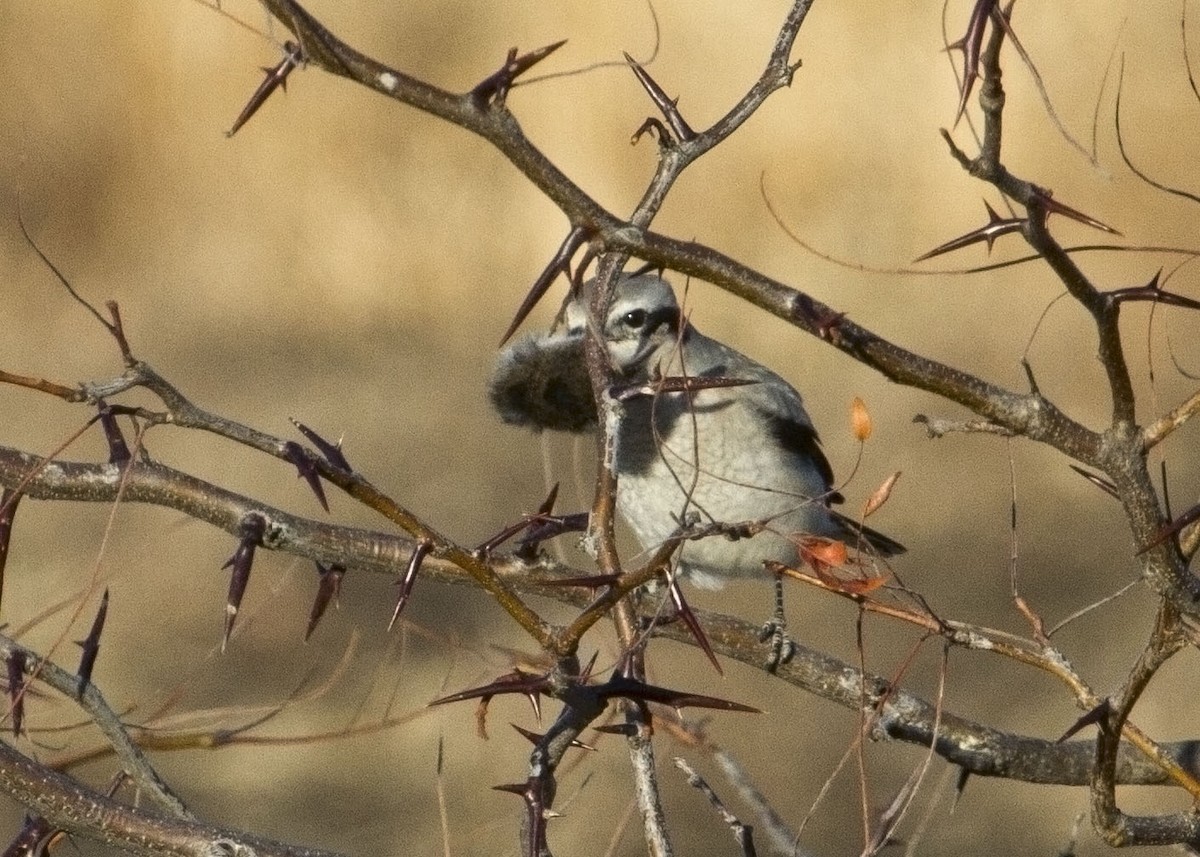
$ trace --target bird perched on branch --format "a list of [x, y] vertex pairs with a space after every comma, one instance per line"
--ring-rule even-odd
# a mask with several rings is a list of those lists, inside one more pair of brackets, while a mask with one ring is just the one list
[[565, 332], [522, 339], [502, 352], [490, 386], [490, 398], [504, 421], [533, 428], [581, 432], [595, 426], [597, 415], [587, 375], [583, 344], [589, 328], [604, 339], [616, 377], [615, 468], [618, 476], [617, 507], [647, 552], [681, 532], [710, 534], [682, 542], [677, 569], [698, 586], [717, 588], [727, 577], [765, 574], [763, 561], [772, 560], [791, 566], [799, 565], [799, 546], [805, 536], [827, 537], [884, 557], [904, 552], [901, 544], [834, 511], [831, 506], [842, 499], [834, 487], [833, 474], [799, 393], [783, 378], [739, 352], [701, 333], [684, 318], [669, 283], [656, 275], [639, 275], [619, 281], [604, 318], [591, 320], [583, 296], [567, 304]]

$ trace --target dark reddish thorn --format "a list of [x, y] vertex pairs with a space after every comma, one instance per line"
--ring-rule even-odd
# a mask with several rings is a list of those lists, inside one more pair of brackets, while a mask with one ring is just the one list
[[1140, 555], [1150, 550], [1178, 533], [1186, 527], [1200, 519], [1200, 505], [1195, 505], [1161, 530], [1150, 543], [1135, 554]]
[[1024, 227], [1025, 220], [1021, 218], [1002, 218], [996, 212], [985, 200], [989, 221], [986, 225], [947, 242], [916, 258], [914, 264], [982, 241], [986, 242], [990, 254], [995, 240], [1002, 235], [1019, 231]]
[[284, 56], [278, 64], [272, 68], [262, 67], [266, 77], [255, 91], [225, 136], [232, 137], [259, 109], [276, 89], [283, 88], [286, 92], [286, 80], [293, 70], [304, 61], [303, 51], [298, 44], [287, 40], [284, 45]]
[[[666, 93], [645, 69], [628, 53], [623, 54], [631, 69], [656, 106], [665, 118], [676, 140], [683, 142], [693, 140], [697, 136], [684, 119], [678, 109], [676, 100], [669, 98]], [[657, 127], [661, 143], [667, 143], [670, 138], [665, 134], [661, 125], [655, 121], [653, 125]], [[634, 136], [634, 143], [652, 121], [648, 119]]]
[[679, 585], [677, 576], [671, 576], [668, 589], [678, 615], [711, 663], [719, 674], [723, 676], [723, 670], [697, 618], [684, 597]]
[[316, 563], [316, 567], [319, 577], [319, 585], [309, 617], [304, 640], [308, 640], [319, 623], [331, 601], [336, 605], [340, 594], [342, 580], [346, 570], [345, 566], [336, 563], [326, 568], [320, 563]]
[[329, 507], [316, 466], [306, 450], [298, 444], [292, 441], [285, 441], [283, 450], [284, 458], [297, 467], [299, 477], [303, 477], [316, 496], [324, 511], [329, 512]]
[[551, 685], [548, 675], [528, 673], [518, 668], [488, 684], [439, 698], [429, 703], [430, 707], [471, 699], [480, 699], [484, 707], [495, 695], [512, 694], [522, 694], [528, 698], [538, 722], [541, 718], [540, 701], [539, 695], [548, 692]]
[[1062, 743], [1085, 727], [1091, 725], [1098, 725], [1102, 731], [1107, 728], [1108, 718], [1112, 711], [1110, 703], [1106, 698], [1079, 718], [1055, 743]]
[[544, 783], [540, 777], [532, 776], [524, 783], [499, 785], [491, 787], [495, 790], [514, 794], [522, 798], [527, 808], [529, 829], [528, 833], [529, 847], [529, 857], [534, 857], [547, 852], [546, 835], [547, 810]]
[[631, 723], [620, 723], [592, 727], [594, 731], [602, 733], [619, 735], [625, 737], [631, 737], [636, 735], [638, 730], [636, 725]]
[[551, 515], [559, 487], [557, 482], [536, 513], [524, 516], [520, 521], [507, 526], [474, 549], [475, 556], [486, 556], [519, 533], [526, 531], [515, 553], [518, 558], [531, 562], [536, 559], [537, 549], [541, 542], [568, 532], [578, 532], [586, 529], [588, 518], [586, 513], [567, 515]]
[[959, 105], [956, 112], [954, 125], [957, 125], [965, 111], [967, 103], [979, 74], [978, 69], [986, 24], [997, 4], [997, 0], [976, 0], [964, 36], [950, 45], [949, 49], [962, 50], [964, 57], [963, 75]]
[[1114, 498], [1119, 499], [1119, 495], [1115, 485], [1103, 478], [1084, 469], [1073, 464], [1068, 464], [1070, 468], [1109, 495]]
[[[532, 743], [536, 745], [544, 738], [544, 734], [539, 733], [528, 730], [516, 724], [510, 723], [510, 726], [522, 736]], [[596, 752], [597, 748], [575, 739], [570, 742], [570, 746]]]
[[333, 466], [348, 473], [353, 471], [341, 448], [341, 443], [331, 443], [311, 429], [293, 418], [289, 418], [298, 431], [310, 441], [326, 459]]
[[114, 409], [110, 408], [101, 398], [97, 403], [99, 409], [98, 418], [103, 430], [109, 450], [109, 463], [119, 466], [127, 464], [133, 458], [116, 421]]
[[20, 831], [17, 835], [3, 851], [2, 857], [45, 857], [55, 849], [68, 834], [61, 829], [53, 829], [43, 817], [26, 815]]
[[737, 387], [758, 384], [758, 380], [705, 376], [701, 377], [681, 376], [672, 376], [651, 381], [647, 383], [614, 386], [610, 392], [615, 400], [626, 401], [640, 397], [674, 393], [693, 393], [701, 390]]
[[551, 515], [557, 496], [560, 484], [556, 482], [534, 516], [524, 516], [522, 520], [506, 527], [497, 534], [481, 543], [474, 551], [477, 555], [486, 556], [499, 546], [523, 530], [529, 527], [534, 517]]
[[504, 65], [497, 71], [483, 80], [470, 91], [470, 96], [477, 106], [482, 107], [490, 103], [502, 106], [517, 77], [564, 45], [567, 40], [563, 40], [519, 56], [516, 48], [510, 48]]
[[1154, 275], [1148, 284], [1137, 287], [1131, 287], [1117, 290], [1107, 293], [1107, 298], [1116, 303], [1127, 301], [1151, 301], [1168, 305], [1192, 309], [1200, 309], [1200, 302], [1181, 295], [1163, 290], [1159, 281], [1161, 270]]
[[510, 339], [536, 305], [541, 299], [559, 274], [570, 275], [570, 262], [578, 248], [582, 245], [590, 233], [583, 227], [577, 226], [572, 228], [550, 261], [542, 271], [520, 305], [515, 316], [500, 341], [501, 346]]
[[636, 702], [653, 702], [677, 709], [685, 707], [695, 707], [751, 713], [762, 713], [760, 709], [720, 698], [684, 692], [648, 684], [639, 680], [615, 672], [606, 683], [591, 688], [605, 700], [615, 697], [627, 698]]
[[954, 801], [951, 809], [951, 813], [957, 805], [963, 794], [968, 781], [971, 776], [971, 770], [965, 767], [961, 767], [955, 785]]
[[85, 640], [75, 642], [82, 648], [80, 664], [78, 671], [78, 680], [77, 697], [82, 698], [84, 692], [91, 679], [92, 673], [99, 650], [100, 638], [105, 624], [109, 600], [109, 592], [106, 588], [91, 628]]
[[1055, 200], [1050, 190], [1040, 187], [1035, 189], [1038, 199], [1046, 212], [1059, 214], [1110, 234], [1121, 236], [1122, 233], [1110, 226], [1077, 210]]
[[25, 652], [17, 649], [12, 649], [6, 659], [6, 668], [11, 704], [11, 711], [14, 737], [19, 737], [23, 725], [24, 711], [25, 673], [27, 661]]
[[398, 583], [400, 589], [391, 619], [388, 625], [389, 632], [399, 617], [411, 594], [419, 570], [424, 558], [432, 550], [433, 544], [427, 540], [421, 539], [415, 546], [411, 555], [404, 575]]
[[579, 587], [595, 589], [610, 586], [618, 582], [622, 575], [618, 574], [599, 574], [575, 577], [559, 578], [541, 581], [537, 585], [549, 587]]
[[23, 495], [19, 492], [6, 488], [0, 494], [0, 597], [2, 597], [5, 571], [13, 525], [17, 508]]
[[224, 633], [222, 644], [222, 652], [224, 652], [231, 634], [241, 602], [249, 580], [256, 548], [260, 544], [265, 533], [266, 521], [261, 515], [251, 513], [244, 517], [240, 526], [240, 542], [234, 554], [221, 568], [232, 568], [231, 580], [227, 598]]

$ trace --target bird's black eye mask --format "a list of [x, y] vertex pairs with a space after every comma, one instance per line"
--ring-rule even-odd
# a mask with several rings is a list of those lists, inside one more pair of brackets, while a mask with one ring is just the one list
[[626, 312], [620, 319], [622, 329], [633, 332], [638, 338], [647, 338], [658, 333], [660, 328], [665, 326], [668, 333], [676, 334], [680, 328], [681, 318], [679, 309], [675, 307], [663, 307], [655, 310], [648, 310], [641, 308], [634, 309]]

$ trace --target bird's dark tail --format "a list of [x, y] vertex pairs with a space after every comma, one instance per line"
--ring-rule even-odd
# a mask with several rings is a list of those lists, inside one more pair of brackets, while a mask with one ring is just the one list
[[864, 543], [873, 552], [884, 557], [889, 557], [905, 553], [906, 547], [885, 535], [869, 527], [862, 525], [843, 515], [833, 512], [834, 517], [845, 532], [847, 542], [852, 546], [857, 544], [861, 547]]

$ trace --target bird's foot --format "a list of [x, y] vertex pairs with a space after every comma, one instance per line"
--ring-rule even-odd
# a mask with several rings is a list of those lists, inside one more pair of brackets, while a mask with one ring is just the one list
[[761, 626], [759, 635], [760, 643], [769, 641], [770, 645], [765, 665], [768, 672], [775, 673], [779, 666], [788, 663], [795, 654], [797, 644], [786, 634], [786, 622], [783, 597], [783, 578], [776, 574], [774, 582], [774, 610], [771, 618]]
[[774, 616], [762, 625], [759, 635], [760, 642], [769, 643], [769, 647], [765, 665], [768, 672], [774, 673], [780, 665], [788, 663], [794, 655], [796, 650], [796, 644], [786, 632], [786, 623], [782, 616]]

